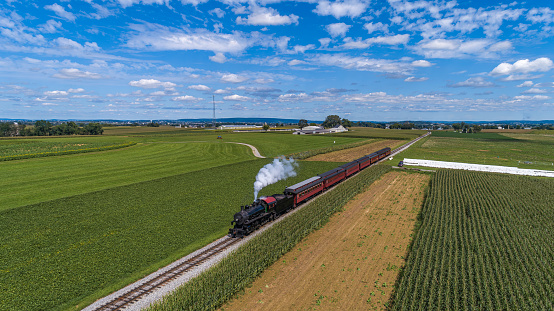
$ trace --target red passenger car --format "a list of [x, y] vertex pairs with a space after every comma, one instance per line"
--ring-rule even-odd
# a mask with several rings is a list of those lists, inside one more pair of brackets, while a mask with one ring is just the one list
[[337, 183], [345, 179], [346, 177], [346, 172], [344, 169], [340, 168], [336, 168], [329, 171], [319, 175], [318, 176], [323, 179], [324, 190], [325, 189], [327, 189]]
[[346, 177], [348, 177], [354, 174], [359, 171], [359, 165], [357, 161], [353, 161], [338, 167], [344, 169], [346, 172]]
[[318, 175], [314, 177], [310, 178], [294, 185], [286, 188], [284, 192], [286, 194], [290, 194], [294, 195], [294, 207], [295, 207], [302, 202], [322, 192], [324, 188], [323, 181]]
[[362, 170], [369, 166], [371, 163], [371, 158], [367, 156], [365, 156], [356, 160], [359, 164], [359, 170]]

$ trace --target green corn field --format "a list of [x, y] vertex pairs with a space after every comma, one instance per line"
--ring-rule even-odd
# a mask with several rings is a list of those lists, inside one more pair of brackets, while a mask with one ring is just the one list
[[439, 170], [433, 178], [421, 215], [421, 226], [414, 240], [407, 263], [397, 284], [392, 309], [397, 310], [552, 310], [554, 306], [554, 206], [554, 180], [498, 174], [448, 170]]

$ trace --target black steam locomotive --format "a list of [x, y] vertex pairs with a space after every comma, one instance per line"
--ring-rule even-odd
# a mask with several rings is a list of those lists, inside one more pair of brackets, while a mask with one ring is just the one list
[[228, 230], [231, 237], [244, 237], [257, 229], [264, 224], [273, 220], [311, 198], [325, 191], [329, 188], [342, 181], [391, 154], [391, 149], [387, 147], [376, 152], [340, 166], [322, 174], [310, 178], [294, 185], [286, 188], [283, 194], [275, 194], [271, 196], [263, 197], [255, 201], [251, 205], [241, 206], [241, 211], [235, 214], [234, 219], [231, 223], [234, 227]]

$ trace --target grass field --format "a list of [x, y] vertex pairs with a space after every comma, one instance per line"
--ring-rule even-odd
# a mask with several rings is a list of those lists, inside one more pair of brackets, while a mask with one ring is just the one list
[[[65, 309], [77, 305], [84, 299], [88, 302], [124, 285], [136, 278], [186, 254], [225, 234], [230, 226], [231, 217], [242, 205], [253, 200], [253, 183], [258, 170], [271, 160], [261, 159], [226, 165], [168, 177], [15, 208], [0, 212], [0, 246], [0, 310], [28, 310]], [[265, 195], [281, 192], [287, 186], [335, 167], [337, 163], [313, 162], [304, 162], [297, 171], [299, 176], [264, 188], [260, 194]]]
[[378, 138], [396, 140], [411, 140], [416, 138], [428, 132], [424, 130], [397, 130], [362, 127], [353, 127], [348, 129], [350, 131], [332, 135], [339, 137], [348, 137], [371, 138]]
[[234, 144], [198, 143], [144, 143], [123, 149], [102, 152], [12, 161], [0, 162], [0, 210], [2, 210], [45, 201], [153, 179], [254, 159], [254, 157], [249, 147]]
[[510, 175], [448, 170], [439, 170], [431, 181], [431, 186], [421, 214], [421, 226], [416, 236], [402, 276], [397, 283], [393, 310], [552, 310], [554, 306], [554, 270], [551, 262], [554, 257], [554, 180]]
[[125, 139], [96, 139], [93, 137], [76, 137], [74, 138], [63, 138], [41, 139], [0, 139], [0, 158], [29, 154], [36, 154], [43, 153], [62, 152], [70, 150], [74, 150], [92, 148], [99, 148], [125, 142]]
[[405, 151], [401, 153], [399, 157], [406, 158], [423, 159], [470, 163], [508, 166], [535, 169], [554, 170], [554, 137], [544, 135], [504, 133], [486, 133], [468, 134], [438, 131], [433, 133], [430, 137], [421, 140]]

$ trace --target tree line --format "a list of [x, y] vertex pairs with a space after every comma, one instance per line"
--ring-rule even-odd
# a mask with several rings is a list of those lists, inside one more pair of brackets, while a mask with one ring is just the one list
[[72, 121], [67, 122], [55, 125], [48, 121], [43, 120], [39, 120], [34, 123], [34, 127], [28, 127], [24, 124], [19, 124], [8, 122], [0, 122], [0, 137], [29, 136], [49, 136], [72, 135], [102, 135], [103, 131], [102, 125], [99, 123], [89, 123], [81, 126]]

